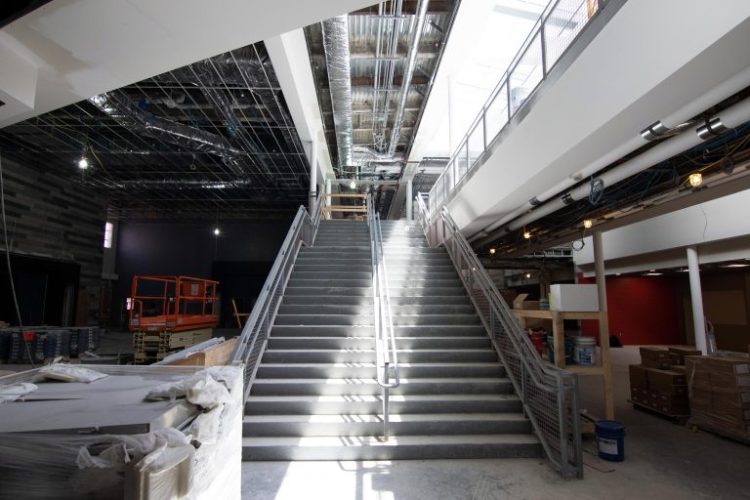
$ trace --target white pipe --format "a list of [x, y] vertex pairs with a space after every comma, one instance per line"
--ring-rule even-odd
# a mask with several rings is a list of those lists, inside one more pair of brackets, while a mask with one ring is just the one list
[[413, 219], [413, 206], [412, 199], [413, 201], [412, 186], [412, 179], [407, 180], [405, 198], [406, 196], [406, 218], [410, 223]]
[[[551, 188], [538, 195], [506, 215], [471, 238], [471, 242], [486, 235], [552, 198], [556, 195], [563, 192], [584, 179], [590, 177], [606, 166], [636, 150], [648, 142], [639, 134], [584, 167], [579, 171], [569, 176]], [[690, 119], [706, 109], [718, 103], [746, 87], [750, 84], [750, 68], [749, 66], [688, 104], [659, 121], [668, 129], [674, 128]]]
[[[705, 141], [697, 134], [698, 130], [691, 128], [671, 138], [667, 139], [640, 155], [599, 176], [605, 187], [613, 185], [658, 163], [683, 152]], [[570, 191], [563, 197], [559, 197], [523, 216], [517, 219], [507, 226], [508, 232], [520, 228], [566, 206], [564, 199], [568, 199], [568, 203], [582, 199], [589, 195], [590, 189], [589, 184], [583, 184]], [[727, 128], [734, 128], [750, 120], [750, 97], [724, 110], [708, 121], [719, 120], [722, 125]]]
[[694, 328], [695, 346], [701, 351], [703, 355], [707, 355], [707, 348], [705, 326], [705, 319], [703, 306], [701, 280], [700, 279], [700, 272], [697, 249], [693, 246], [687, 248], [687, 252], [688, 270], [690, 286], [691, 300]]

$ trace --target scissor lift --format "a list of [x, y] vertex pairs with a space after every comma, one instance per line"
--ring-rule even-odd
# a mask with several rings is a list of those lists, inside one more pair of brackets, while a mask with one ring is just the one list
[[159, 361], [172, 352], [212, 338], [212, 329], [218, 325], [217, 302], [216, 297], [218, 282], [211, 280], [186, 276], [148, 276], [138, 275], [133, 277], [131, 288], [131, 302], [129, 314], [129, 329], [133, 334], [135, 361], [139, 363]]

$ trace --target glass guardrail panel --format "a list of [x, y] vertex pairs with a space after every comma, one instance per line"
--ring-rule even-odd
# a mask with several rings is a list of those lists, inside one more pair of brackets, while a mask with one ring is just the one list
[[546, 70], [550, 69], [587, 24], [589, 20], [597, 11], [597, 3], [589, 0], [559, 0], [550, 12], [544, 23], [544, 39], [546, 54]]
[[468, 151], [468, 168], [473, 167], [477, 160], [484, 151], [484, 120], [480, 119], [471, 132], [467, 141]]
[[507, 84], [503, 84], [488, 106], [485, 115], [485, 123], [487, 140], [488, 146], [503, 128], [508, 121]]
[[542, 42], [541, 33], [537, 33], [533, 38], [510, 75], [508, 80], [510, 87], [510, 98], [511, 114], [514, 114], [523, 104], [528, 97], [543, 79], [544, 74], [542, 60]]

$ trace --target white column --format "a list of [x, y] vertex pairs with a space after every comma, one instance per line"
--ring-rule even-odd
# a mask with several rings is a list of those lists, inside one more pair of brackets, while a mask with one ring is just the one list
[[604, 263], [604, 252], [601, 231], [595, 231], [593, 235], [593, 244], [596, 280], [598, 296], [598, 304], [600, 313], [599, 328], [599, 340], [604, 391], [604, 403], [605, 417], [608, 419], [614, 419], [614, 404], [613, 377], [611, 365], [610, 340], [606, 285], [606, 279]]
[[412, 181], [410, 178], [407, 182], [406, 191], [406, 215], [407, 221], [411, 222], [413, 219], [413, 200], [412, 185]]
[[318, 146], [315, 134], [311, 143], [310, 168], [310, 183], [309, 190], [308, 211], [311, 215], [314, 211], [317, 195], [317, 177], [318, 165], [317, 167]]
[[[327, 178], [325, 182], [325, 194], [330, 195], [332, 191], [331, 183], [331, 179]], [[332, 198], [328, 195], [325, 200], [323, 200], [324, 204], [328, 206], [332, 205]], [[331, 217], [330, 211], [325, 219], [330, 219]]]
[[705, 327], [705, 318], [704, 314], [700, 274], [697, 247], [687, 247], [687, 255], [688, 269], [694, 330], [695, 345], [705, 356], [707, 353], [707, 347]]

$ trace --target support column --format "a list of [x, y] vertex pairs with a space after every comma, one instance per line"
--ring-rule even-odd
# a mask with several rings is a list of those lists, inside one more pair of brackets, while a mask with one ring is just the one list
[[310, 183], [309, 188], [308, 213], [313, 214], [317, 197], [317, 174], [318, 168], [317, 163], [318, 149], [318, 145], [316, 136], [313, 136], [313, 140], [311, 142], [310, 169]]
[[705, 355], [707, 354], [707, 345], [705, 327], [705, 322], [699, 264], [697, 248], [693, 246], [687, 248], [687, 258], [692, 310], [694, 329], [695, 346]]
[[412, 185], [412, 181], [410, 178], [407, 182], [406, 192], [405, 197], [406, 195], [406, 215], [407, 221], [411, 222], [413, 219], [413, 200]]
[[607, 298], [606, 287], [606, 279], [604, 263], [604, 251], [601, 231], [596, 231], [593, 235], [593, 244], [596, 280], [598, 297], [598, 304], [600, 313], [599, 322], [599, 338], [601, 357], [600, 363], [601, 363], [604, 388], [604, 406], [606, 419], [614, 419], [614, 404], [613, 385], [610, 354]]

